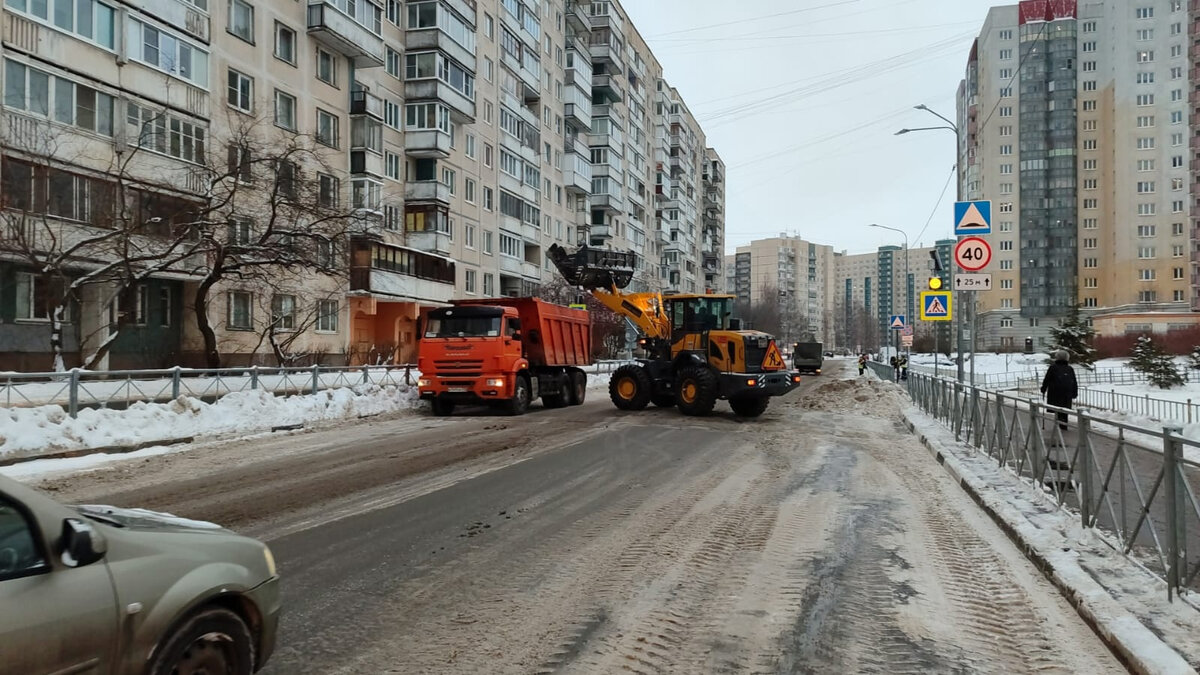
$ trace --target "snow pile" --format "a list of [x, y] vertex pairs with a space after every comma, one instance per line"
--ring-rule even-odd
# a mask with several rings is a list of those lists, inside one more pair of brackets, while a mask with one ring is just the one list
[[823, 382], [820, 386], [806, 394], [799, 406], [803, 409], [843, 413], [851, 413], [865, 411], [878, 411], [882, 406], [886, 406], [891, 392], [896, 388], [894, 384], [881, 383], [878, 378], [864, 376], [863, 378], [831, 380]]
[[607, 390], [611, 379], [611, 373], [593, 374], [588, 374], [588, 381], [587, 388], [590, 390]]
[[191, 397], [181, 397], [168, 403], [134, 403], [124, 410], [102, 409], [83, 409], [72, 419], [58, 404], [28, 408], [0, 408], [0, 455], [35, 456], [58, 451], [133, 445], [177, 438], [249, 432], [316, 421], [348, 418], [415, 408], [419, 406], [416, 387], [360, 385], [356, 387], [326, 390], [314, 395], [278, 397], [260, 390], [230, 393], [210, 404]]

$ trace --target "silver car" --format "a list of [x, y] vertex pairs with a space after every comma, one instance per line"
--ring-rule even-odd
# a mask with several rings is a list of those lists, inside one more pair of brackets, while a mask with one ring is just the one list
[[277, 573], [271, 552], [264, 544], [206, 523], [143, 510], [95, 506], [66, 507], [13, 480], [0, 476], [0, 675], [39, 675], [57, 673], [184, 675], [196, 673], [248, 675], [262, 667], [274, 648], [280, 602]]

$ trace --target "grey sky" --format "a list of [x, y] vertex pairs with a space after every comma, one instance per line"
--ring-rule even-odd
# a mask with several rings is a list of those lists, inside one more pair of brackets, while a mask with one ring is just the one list
[[920, 234], [952, 172], [956, 147], [951, 130], [894, 135], [899, 128], [941, 125], [940, 120], [912, 106], [923, 103], [953, 120], [956, 92], [973, 39], [993, 3], [982, 0], [724, 0], [624, 0], [623, 5], [662, 63], [667, 80], [679, 89], [727, 165], [727, 252], [747, 241], [788, 232], [853, 253], [873, 251], [878, 245], [902, 243], [900, 235], [865, 226], [873, 221], [907, 231], [911, 246], [951, 235], [953, 182], [924, 234]]

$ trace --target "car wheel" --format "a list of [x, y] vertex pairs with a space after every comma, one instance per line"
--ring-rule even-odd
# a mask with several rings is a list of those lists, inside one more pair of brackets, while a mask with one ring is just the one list
[[250, 675], [254, 668], [254, 642], [247, 624], [234, 612], [221, 608], [209, 608], [193, 614], [180, 625], [161, 643], [150, 670], [151, 675], [188, 675], [207, 674]]
[[770, 400], [768, 397], [735, 397], [728, 400], [733, 411], [737, 416], [751, 418], [755, 418], [760, 416], [767, 410]]
[[676, 385], [676, 402], [682, 413], [691, 416], [706, 416], [711, 414], [715, 405], [718, 395], [718, 383], [714, 373], [706, 366], [693, 366], [685, 369], [679, 375]]
[[610, 399], [617, 408], [623, 410], [643, 410], [650, 401], [652, 386], [651, 379], [645, 368], [639, 365], [628, 364], [617, 369], [610, 380]]

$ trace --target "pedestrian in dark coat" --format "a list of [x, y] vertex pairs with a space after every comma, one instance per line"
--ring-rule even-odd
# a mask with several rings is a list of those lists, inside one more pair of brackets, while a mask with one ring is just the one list
[[[1049, 366], [1041, 386], [1041, 391], [1049, 405], [1061, 408], [1070, 409], [1074, 400], [1078, 395], [1078, 385], [1074, 370], [1069, 363], [1069, 353], [1064, 350], [1058, 350], [1053, 354], [1054, 362]], [[1061, 430], [1067, 430], [1068, 413], [1063, 412], [1057, 412], [1056, 417]]]

